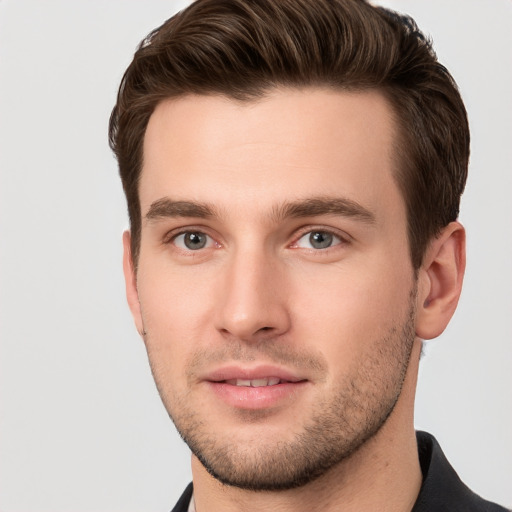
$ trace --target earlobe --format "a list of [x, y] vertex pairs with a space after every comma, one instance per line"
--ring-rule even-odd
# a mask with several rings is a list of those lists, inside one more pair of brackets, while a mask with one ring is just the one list
[[454, 313], [460, 296], [465, 268], [465, 230], [459, 222], [453, 222], [444, 228], [441, 234], [433, 240], [428, 249], [418, 276], [418, 289], [416, 327], [416, 335], [422, 339], [431, 339], [440, 335], [446, 327]]
[[124, 272], [127, 301], [138, 332], [142, 337], [144, 333], [140, 304], [138, 295], [136, 277], [136, 273], [131, 252], [131, 235], [128, 230], [123, 233], [123, 272]]

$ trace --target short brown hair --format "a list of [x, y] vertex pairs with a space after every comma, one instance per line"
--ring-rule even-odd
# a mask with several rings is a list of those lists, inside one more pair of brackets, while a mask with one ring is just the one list
[[133, 261], [137, 264], [140, 243], [141, 217], [138, 187], [143, 161], [143, 142], [148, 120], [161, 100], [188, 94], [221, 94], [242, 101], [254, 100], [277, 86], [294, 87], [320, 86], [343, 90], [362, 90], [376, 88], [383, 92], [392, 106], [398, 126], [396, 179], [405, 200], [408, 219], [408, 235], [413, 268], [419, 269], [429, 241], [458, 216], [460, 199], [465, 185], [469, 155], [469, 130], [466, 112], [455, 82], [445, 67], [438, 62], [431, 44], [419, 30], [412, 19], [383, 8], [372, 6], [364, 0], [197, 0], [186, 9], [172, 17], [142, 41], [123, 77], [109, 127], [110, 144], [117, 157], [131, 224]]

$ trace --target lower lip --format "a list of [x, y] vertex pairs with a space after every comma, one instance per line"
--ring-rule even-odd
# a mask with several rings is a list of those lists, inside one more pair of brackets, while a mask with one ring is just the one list
[[232, 385], [224, 382], [208, 382], [209, 387], [219, 398], [232, 407], [243, 409], [263, 409], [277, 406], [294, 399], [299, 392], [303, 391], [308, 381], [301, 381], [299, 382], [288, 382], [270, 386], [253, 387]]

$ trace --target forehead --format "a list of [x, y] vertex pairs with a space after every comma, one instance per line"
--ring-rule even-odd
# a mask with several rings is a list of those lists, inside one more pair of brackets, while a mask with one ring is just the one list
[[303, 90], [282, 89], [273, 91], [257, 101], [241, 102], [221, 96], [187, 96], [167, 100], [158, 105], [149, 121], [144, 142], [144, 163], [140, 183], [141, 208], [143, 216], [154, 201], [164, 197], [208, 202], [222, 208], [270, 207], [288, 200], [298, 200], [312, 196], [342, 196], [367, 206], [384, 207], [388, 201], [402, 202], [393, 178], [393, 151], [395, 132], [391, 108], [384, 97], [377, 91], [354, 92], [307, 88]]

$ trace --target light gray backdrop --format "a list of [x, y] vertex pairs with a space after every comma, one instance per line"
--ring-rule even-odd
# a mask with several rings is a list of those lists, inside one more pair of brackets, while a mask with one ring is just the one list
[[[121, 266], [121, 234], [128, 222], [115, 162], [107, 145], [107, 122], [121, 76], [141, 38], [187, 2], [133, 1], [0, 0], [0, 302], [0, 512], [169, 511], [190, 477], [188, 451], [178, 437], [159, 400], [150, 375], [143, 346], [135, 332], [125, 303]], [[512, 161], [512, 2], [508, 0], [388, 0], [385, 4], [414, 15], [422, 28], [433, 36], [438, 54], [459, 82], [470, 116], [473, 140], [470, 177], [460, 216], [468, 231], [468, 268], [462, 300], [451, 326], [438, 341], [431, 342], [421, 366], [416, 419], [417, 427], [434, 432], [463, 479], [481, 495], [512, 506], [512, 335], [511, 165]]]

